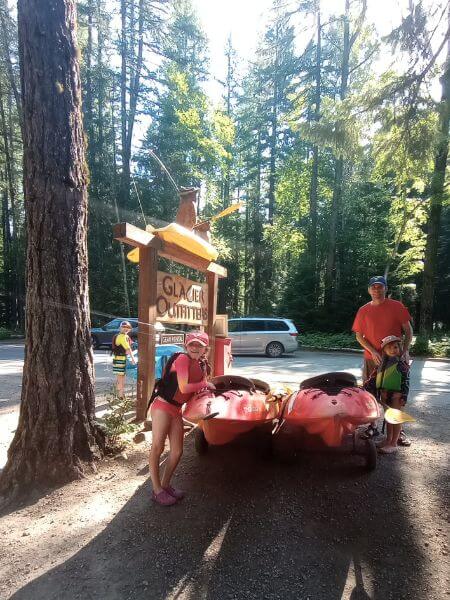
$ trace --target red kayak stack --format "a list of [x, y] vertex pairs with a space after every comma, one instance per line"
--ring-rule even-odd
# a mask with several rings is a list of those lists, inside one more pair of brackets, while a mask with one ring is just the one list
[[[368, 392], [358, 387], [355, 377], [350, 373], [333, 372], [306, 380], [300, 385], [300, 389], [284, 399], [280, 412], [279, 422], [274, 434], [274, 446], [276, 453], [285, 458], [291, 457], [300, 449], [337, 448], [342, 446], [347, 438], [351, 436], [356, 450], [357, 430], [360, 426], [369, 424], [380, 418], [380, 407], [375, 398]], [[368, 468], [374, 468], [376, 464], [376, 449], [372, 440], [365, 440], [362, 453], [366, 455]]]
[[216, 387], [216, 392], [207, 391], [198, 394], [185, 405], [183, 416], [187, 421], [198, 425], [195, 435], [196, 450], [200, 453], [206, 452], [208, 445], [222, 445], [227, 444], [250, 432], [254, 432], [266, 436], [269, 445], [274, 420], [278, 417], [280, 403], [269, 396], [270, 388], [266, 383], [237, 376], [222, 376], [211, 379]]

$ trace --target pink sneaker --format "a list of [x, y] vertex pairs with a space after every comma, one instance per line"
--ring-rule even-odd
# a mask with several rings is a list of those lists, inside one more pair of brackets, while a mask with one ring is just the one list
[[157, 494], [156, 495], [153, 491], [152, 494], [152, 500], [156, 503], [162, 506], [169, 506], [173, 505], [177, 502], [176, 498], [163, 489]]
[[171, 486], [167, 486], [169, 487], [164, 488], [167, 493], [177, 500], [181, 500], [185, 497], [185, 493], [181, 490], [173, 487]]

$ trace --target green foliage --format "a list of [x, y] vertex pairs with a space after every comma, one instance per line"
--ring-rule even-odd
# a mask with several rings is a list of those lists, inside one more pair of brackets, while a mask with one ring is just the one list
[[308, 348], [321, 349], [361, 349], [361, 347], [353, 334], [347, 333], [328, 333], [318, 332], [304, 333], [300, 332], [298, 339], [300, 347]]
[[104, 398], [108, 406], [107, 411], [102, 417], [98, 419], [103, 427], [109, 446], [115, 449], [121, 449], [125, 446], [125, 442], [120, 438], [125, 434], [133, 433], [138, 427], [134, 424], [130, 423], [130, 414], [134, 414], [135, 406], [135, 398], [126, 395], [123, 398], [119, 397], [114, 387]]
[[0, 327], [0, 340], [1, 340], [11, 339], [19, 336], [18, 332], [10, 330], [10, 329], [4, 327]]
[[402, 109], [397, 107], [387, 108], [383, 107], [379, 112], [378, 119], [381, 126], [375, 135], [373, 149], [375, 160], [374, 176], [381, 178], [390, 175], [394, 182], [397, 190], [409, 193], [416, 191], [423, 191], [432, 166], [437, 118], [436, 112], [429, 109], [417, 109], [412, 116], [410, 109]]
[[325, 149], [330, 149], [335, 156], [354, 159], [361, 155], [362, 150], [361, 141], [363, 123], [360, 116], [356, 116], [351, 102], [347, 101], [337, 101], [330, 98], [324, 98], [321, 104], [321, 117], [319, 122], [307, 121], [299, 125], [299, 131], [304, 139]]
[[415, 340], [411, 348], [411, 354], [419, 356], [430, 356], [436, 358], [450, 358], [450, 337], [444, 336], [428, 340], [422, 337], [418, 336]]

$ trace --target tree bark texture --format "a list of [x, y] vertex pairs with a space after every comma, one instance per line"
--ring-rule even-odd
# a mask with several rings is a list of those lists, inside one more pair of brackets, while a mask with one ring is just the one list
[[[442, 78], [442, 94], [439, 106], [438, 144], [436, 154], [430, 192], [430, 208], [427, 226], [427, 235], [425, 251], [423, 279], [423, 286], [421, 302], [419, 329], [420, 336], [428, 340], [432, 332], [433, 320], [433, 310], [437, 271], [439, 238], [441, 221], [442, 206], [444, 194], [446, 169], [448, 154], [448, 142], [450, 119], [450, 41], [449, 41], [446, 61]], [[449, 22], [450, 20], [450, 7], [449, 9]]]
[[82, 460], [91, 462], [102, 455], [103, 438], [94, 422], [94, 379], [89, 315], [87, 247], [87, 176], [81, 108], [81, 90], [76, 39], [75, 0], [18, 0], [18, 18], [22, 103], [24, 122], [24, 182], [27, 228], [27, 273], [25, 357], [19, 425], [8, 453], [8, 461], [0, 480], [0, 492], [8, 496], [24, 492], [38, 484], [60, 483], [83, 476]]

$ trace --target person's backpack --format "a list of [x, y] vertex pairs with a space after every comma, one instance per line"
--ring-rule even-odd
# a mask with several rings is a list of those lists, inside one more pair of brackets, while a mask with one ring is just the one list
[[[186, 354], [183, 352], [176, 352], [170, 356], [163, 370], [162, 377], [156, 380], [155, 381], [154, 387], [147, 406], [147, 412], [157, 396], [162, 395], [165, 391], [170, 392], [163, 398], [169, 403], [179, 406], [179, 403], [166, 397], [168, 395], [172, 395], [176, 390], [178, 386], [176, 376], [174, 381], [170, 373], [171, 368], [176, 359], [182, 354]], [[206, 375], [210, 375], [210, 364], [206, 361], [201, 361], [201, 368]]]
[[121, 344], [117, 345], [116, 342], [117, 338], [119, 334], [115, 334], [112, 339], [111, 354], [114, 355], [118, 356], [122, 356], [126, 355], [126, 350]]

